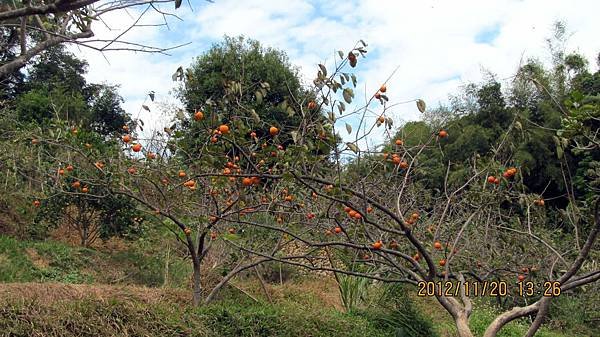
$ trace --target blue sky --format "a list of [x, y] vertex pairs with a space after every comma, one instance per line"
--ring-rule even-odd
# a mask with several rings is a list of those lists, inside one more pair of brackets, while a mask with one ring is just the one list
[[[457, 1], [430, 0], [412, 1], [374, 0], [317, 1], [301, 0], [276, 1], [262, 0], [216, 0], [212, 3], [194, 0], [192, 12], [185, 2], [175, 13], [184, 20], [169, 19], [170, 30], [160, 27], [139, 27], [125, 35], [126, 40], [153, 45], [168, 46], [191, 42], [191, 44], [173, 51], [171, 56], [125, 52], [111, 52], [103, 55], [87, 49], [73, 50], [90, 63], [89, 81], [121, 84], [121, 93], [125, 99], [124, 108], [136, 117], [148, 91], [155, 90], [157, 102], [149, 105], [152, 112], [141, 111], [141, 116], [150, 128], [162, 129], [170, 117], [164, 112], [179, 104], [169, 93], [173, 86], [170, 76], [178, 66], [186, 66], [225, 35], [243, 35], [259, 40], [265, 45], [284, 50], [293, 64], [301, 66], [303, 79], [311, 83], [318, 63], [332, 64], [336, 50], [349, 50], [359, 38], [369, 43], [368, 58], [359, 60], [357, 71], [360, 89], [373, 93], [397, 66], [398, 70], [387, 86], [391, 103], [421, 98], [431, 107], [446, 102], [449, 94], [456, 93], [462, 84], [481, 81], [483, 68], [504, 78], [514, 74], [522, 57], [537, 57], [544, 61], [548, 59], [545, 40], [550, 34], [553, 21], [564, 20], [571, 35], [567, 48], [581, 52], [593, 65], [600, 48], [600, 41], [597, 37], [600, 27], [596, 12], [600, 12], [600, 2], [592, 0], [558, 1], [519, 0]], [[95, 27], [97, 36], [103, 38], [114, 36], [136, 18], [133, 11], [131, 17], [122, 13], [106, 19], [113, 30], [109, 31], [99, 24]], [[396, 125], [421, 117], [414, 104], [397, 105], [391, 112]], [[150, 15], [144, 18], [146, 24], [161, 22], [162, 16]], [[371, 143], [380, 142], [385, 135], [381, 132], [370, 138]], [[172, 11], [172, 3], [160, 8]], [[364, 97], [363, 93], [357, 92], [356, 98]], [[350, 121], [356, 128], [357, 120]]]
[[478, 31], [475, 36], [475, 42], [477, 43], [488, 44], [493, 44], [494, 40], [500, 35], [501, 29], [501, 25], [499, 24], [494, 24], [494, 25], [487, 27], [484, 28]]

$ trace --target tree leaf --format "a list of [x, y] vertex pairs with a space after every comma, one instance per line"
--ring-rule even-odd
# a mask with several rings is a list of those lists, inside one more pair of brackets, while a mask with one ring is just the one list
[[341, 51], [338, 51], [339, 58], [340, 57], [343, 61], [344, 57], [344, 52], [340, 50]]
[[426, 104], [422, 99], [418, 99], [416, 102], [417, 107], [420, 112], [423, 113], [424, 113], [426, 108]]
[[331, 122], [334, 123], [335, 123], [336, 118], [335, 117], [335, 116], [332, 111], [328, 111], [328, 116]]
[[352, 133], [352, 126], [350, 124], [346, 123], [345, 124], [346, 129], [349, 135], [350, 134]]
[[345, 110], [345, 105], [342, 101], [338, 102], [338, 109], [341, 116]]
[[178, 79], [182, 79], [183, 77], [183, 69], [181, 66], [177, 68], [176, 72], [172, 75], [172, 79], [173, 81], [177, 81]]
[[261, 91], [257, 90], [255, 93], [257, 103], [260, 104], [261, 104], [263, 100], [263, 96]]
[[253, 118], [257, 123], [260, 122], [260, 117], [254, 109], [251, 109], [251, 115]]
[[296, 131], [291, 131], [290, 133], [293, 140], [295, 144], [298, 144], [298, 132]]
[[326, 77], [327, 75], [327, 71], [326, 67], [322, 64], [320, 64], [318, 65], [323, 75], [323, 77]]
[[142, 105], [142, 108], [147, 111], [150, 112], [150, 108], [146, 105]]
[[175, 0], [175, 9], [177, 9], [181, 6], [182, 2], [182, 0]]
[[287, 114], [290, 118], [291, 117], [295, 114], [295, 110], [290, 106], [288, 106], [287, 109]]
[[356, 87], [357, 83], [357, 80], [355, 75], [353, 74], [352, 73], [351, 78], [352, 82], [354, 87]]
[[345, 88], [343, 91], [343, 97], [346, 102], [346, 103], [350, 104], [352, 101], [352, 99], [354, 96], [353, 90], [350, 88]]
[[346, 144], [350, 150], [351, 150], [355, 153], [358, 153], [360, 151], [357, 145], [353, 143], [346, 143]]
[[150, 91], [148, 94], [152, 102], [154, 102], [155, 94], [155, 92], [154, 91]]
[[367, 44], [361, 39], [359, 40], [363, 46], [364, 47], [368, 46], [368, 44]]
[[562, 159], [564, 151], [563, 151], [562, 147], [557, 147], [556, 149], [557, 157], [558, 159]]

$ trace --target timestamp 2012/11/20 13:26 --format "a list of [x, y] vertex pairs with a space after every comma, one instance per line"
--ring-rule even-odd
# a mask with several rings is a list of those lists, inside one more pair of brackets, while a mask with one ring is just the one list
[[560, 296], [561, 290], [559, 282], [553, 281], [546, 281], [542, 283], [536, 283], [532, 281], [520, 282], [516, 283], [516, 290], [510, 291], [508, 282], [504, 281], [486, 281], [480, 282], [476, 281], [463, 283], [450, 281], [422, 281], [418, 283], [418, 291], [417, 295], [422, 297], [429, 296], [444, 296], [457, 297], [462, 296], [473, 297], [494, 296], [492, 297], [503, 296], [507, 296], [512, 293], [521, 296], [530, 297], [534, 296], [555, 297]]

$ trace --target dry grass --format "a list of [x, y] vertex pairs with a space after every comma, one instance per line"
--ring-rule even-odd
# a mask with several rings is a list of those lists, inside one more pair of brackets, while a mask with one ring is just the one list
[[39, 269], [44, 269], [48, 268], [50, 263], [47, 259], [40, 255], [36, 249], [31, 247], [29, 247], [25, 249], [25, 253], [26, 253], [29, 259], [33, 264], [33, 265]]
[[269, 287], [273, 294], [273, 298], [280, 298], [294, 294], [306, 294], [315, 297], [322, 306], [333, 307], [341, 311], [343, 310], [343, 306], [341, 300], [337, 284], [333, 276], [328, 277], [316, 277], [306, 278], [299, 282], [290, 282], [282, 285], [276, 284]]
[[[50, 231], [49, 235], [52, 240], [64, 243], [76, 247], [81, 247], [79, 233], [65, 222]], [[92, 242], [89, 247], [102, 251], [114, 252], [117, 251], [126, 251], [129, 247], [127, 243], [122, 239], [116, 237], [112, 237], [105, 241], [99, 238]]]
[[42, 304], [50, 304], [58, 302], [89, 299], [104, 302], [115, 298], [126, 301], [133, 301], [150, 304], [165, 302], [181, 305], [189, 304], [190, 300], [190, 293], [184, 290], [153, 288], [134, 286], [89, 285], [64, 284], [59, 283], [6, 283], [0, 285], [0, 302], [5, 301], [35, 301]]

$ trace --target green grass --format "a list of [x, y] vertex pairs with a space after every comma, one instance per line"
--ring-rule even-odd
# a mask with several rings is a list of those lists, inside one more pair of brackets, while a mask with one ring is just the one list
[[[151, 251], [145, 251], [132, 245], [128, 250], [111, 253], [80, 247], [71, 246], [55, 241], [19, 241], [11, 237], [0, 235], [0, 282], [51, 282], [74, 283], [113, 283], [115, 279], [123, 283], [150, 286], [162, 286], [164, 283], [165, 253]], [[169, 259], [169, 285], [177, 287], [184, 285], [190, 274], [189, 262], [173, 256]], [[31, 253], [36, 254], [32, 258]], [[37, 258], [38, 264], [34, 263]]]
[[[145, 336], [362, 336], [366, 334], [373, 336], [408, 337], [433, 336], [448, 337], [457, 335], [454, 324], [449, 315], [432, 299], [414, 298], [401, 294], [410, 294], [411, 289], [397, 288], [396, 293], [388, 292], [382, 293], [383, 302], [371, 301], [344, 314], [323, 303], [315, 291], [301, 291], [297, 288], [287, 287], [281, 291], [281, 299], [274, 304], [256, 303], [235, 289], [225, 288], [216, 304], [196, 309], [181, 304], [163, 302], [151, 305], [133, 300], [113, 299], [103, 302], [96, 300], [76, 300], [47, 304], [29, 301], [13, 302], [0, 306], [0, 336], [28, 336], [36, 334], [46, 336], [114, 336], [118, 335]], [[150, 286], [163, 286], [165, 256], [162, 246], [153, 242], [132, 244], [125, 250], [111, 253], [67, 245], [53, 241], [21, 241], [5, 236], [0, 236], [0, 282], [40, 282], [49, 281], [67, 283], [108, 283], [116, 271], [126, 273], [123, 283]], [[588, 320], [595, 307], [582, 308], [581, 299], [560, 297], [551, 311], [552, 317], [536, 335], [542, 337], [583, 337], [599, 335]], [[469, 323], [476, 336], [480, 336], [498, 312], [482, 301], [477, 301]], [[182, 288], [189, 276], [189, 263], [172, 255], [169, 264], [169, 285]], [[525, 318], [505, 325], [498, 337], [522, 337], [530, 324]]]
[[[456, 336], [456, 329], [450, 315], [445, 312], [437, 303], [433, 303], [434, 299], [428, 299], [431, 301], [422, 301], [414, 300], [420, 310], [427, 312], [427, 316], [434, 322], [434, 329], [443, 337]], [[475, 300], [474, 307], [470, 320], [469, 325], [475, 336], [481, 336], [499, 312], [498, 310], [493, 308], [481, 301]], [[545, 323], [537, 333], [535, 337], [583, 337], [598, 336], [598, 330], [593, 330], [591, 326], [571, 326], [567, 328], [561, 328], [555, 327], [552, 321]], [[514, 321], [504, 326], [497, 336], [500, 337], [522, 337], [526, 333], [530, 323], [527, 318], [523, 318]], [[575, 315], [578, 310], [574, 310], [570, 315]], [[569, 316], [563, 316], [564, 319], [571, 320]], [[431, 309], [439, 307], [439, 310]]]
[[25, 253], [24, 246], [21, 242], [6, 236], [0, 236], [0, 282], [26, 282], [36, 280], [38, 277], [36, 269]]
[[162, 303], [150, 306], [146, 304], [112, 299], [106, 302], [91, 300], [80, 300], [60, 303], [44, 304], [36, 302], [13, 302], [0, 306], [0, 336], [30, 336], [35, 335], [54, 336], [204, 336], [267, 337], [271, 336], [284, 337], [307, 336], [317, 337], [342, 336], [355, 337], [370, 336], [395, 337], [395, 331], [375, 325], [368, 318], [352, 314], [346, 314], [325, 308], [309, 311], [299, 304], [290, 302], [271, 304], [230, 300], [199, 308], [184, 307]]

